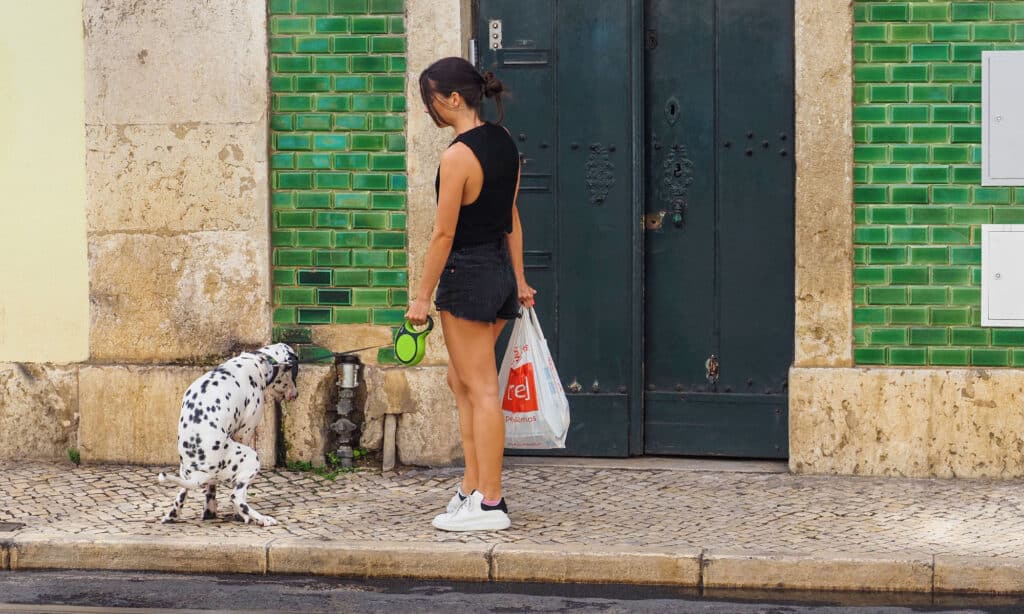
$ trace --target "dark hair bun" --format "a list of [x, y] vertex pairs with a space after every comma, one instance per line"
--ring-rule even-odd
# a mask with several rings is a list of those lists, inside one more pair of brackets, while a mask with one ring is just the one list
[[494, 97], [500, 94], [504, 91], [504, 85], [490, 70], [482, 74], [484, 85], [483, 91], [486, 98]]

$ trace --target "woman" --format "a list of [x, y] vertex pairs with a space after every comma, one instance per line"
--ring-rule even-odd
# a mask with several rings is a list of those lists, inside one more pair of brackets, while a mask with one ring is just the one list
[[501, 475], [504, 445], [504, 416], [500, 407], [494, 345], [507, 321], [518, 316], [519, 305], [532, 306], [535, 292], [525, 281], [522, 252], [522, 232], [516, 203], [519, 181], [519, 153], [506, 128], [481, 120], [480, 107], [484, 97], [495, 99], [501, 122], [503, 84], [490, 72], [482, 75], [465, 59], [453, 57], [439, 60], [423, 71], [419, 81], [424, 106], [438, 127], [452, 127], [456, 139], [442, 154], [436, 182], [437, 214], [418, 287], [405, 317], [415, 324], [425, 323], [430, 299], [437, 287], [436, 303], [449, 356], [448, 383], [456, 398], [465, 463], [464, 479], [444, 512], [433, 519], [434, 527], [449, 531], [502, 530], [511, 525], [502, 495]]

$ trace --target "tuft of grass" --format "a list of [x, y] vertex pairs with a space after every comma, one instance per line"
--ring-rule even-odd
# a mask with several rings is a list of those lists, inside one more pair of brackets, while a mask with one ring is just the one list
[[80, 453], [77, 448], [68, 448], [67, 452], [69, 460], [76, 465], [80, 465], [81, 461]]

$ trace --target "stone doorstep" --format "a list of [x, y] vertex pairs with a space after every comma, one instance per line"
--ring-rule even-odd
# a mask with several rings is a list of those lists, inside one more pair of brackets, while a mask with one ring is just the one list
[[721, 590], [866, 591], [918, 593], [1024, 594], [1024, 559], [938, 555], [918, 553], [868, 554], [821, 553], [817, 554], [766, 553], [688, 548], [673, 550], [642, 547], [611, 547], [576, 544], [556, 545], [417, 542], [328, 541], [296, 538], [232, 537], [212, 542], [205, 536], [70, 535], [28, 530], [0, 540], [0, 570], [60, 569], [128, 570], [192, 573], [310, 574], [349, 577], [440, 579], [464, 581], [653, 584]]

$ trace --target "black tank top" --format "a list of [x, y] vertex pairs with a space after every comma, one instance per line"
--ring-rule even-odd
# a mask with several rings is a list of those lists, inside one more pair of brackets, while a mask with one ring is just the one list
[[[480, 194], [476, 201], [461, 207], [453, 243], [453, 249], [498, 241], [512, 231], [512, 210], [519, 169], [519, 153], [513, 139], [503, 127], [490, 123], [486, 123], [456, 136], [452, 144], [460, 142], [469, 147], [479, 162], [483, 171], [483, 181]], [[435, 194], [439, 193], [440, 178], [439, 169], [435, 182]]]

